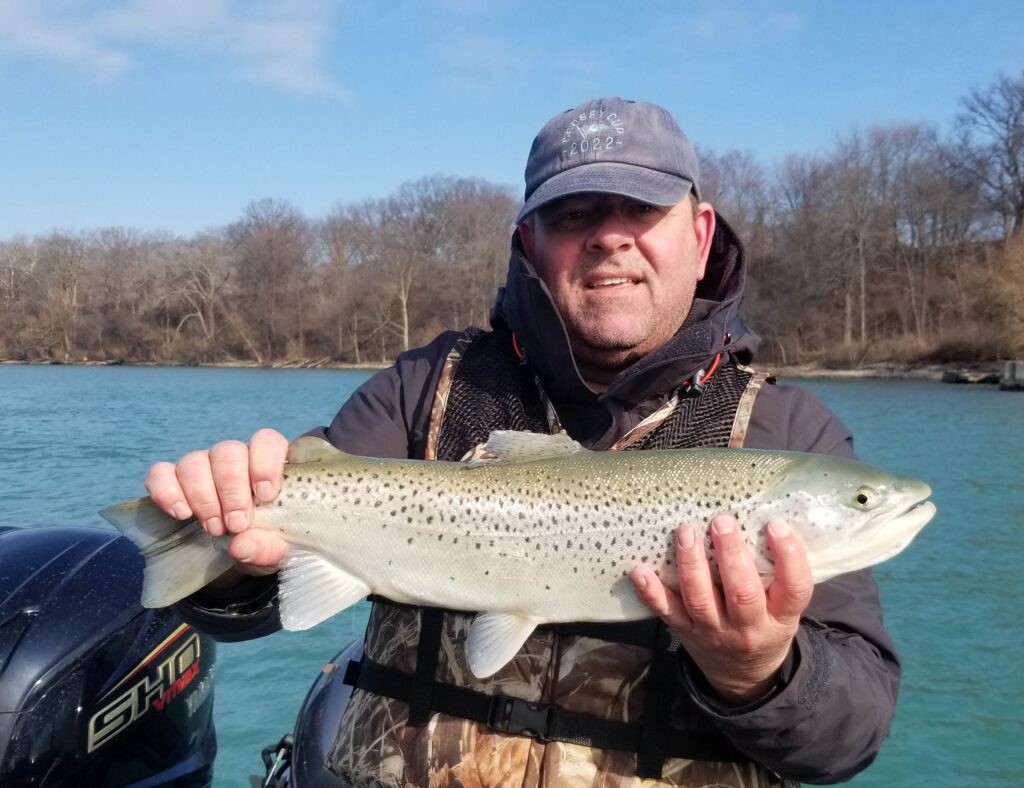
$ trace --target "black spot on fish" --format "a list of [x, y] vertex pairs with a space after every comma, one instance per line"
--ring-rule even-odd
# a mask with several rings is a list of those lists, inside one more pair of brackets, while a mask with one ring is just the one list
[[550, 590], [550, 585], [547, 585], [546, 583], [545, 588], [546, 590]]
[[283, 502], [282, 500], [278, 500], [275, 504], [279, 507], [283, 506]]
[[407, 544], [411, 545], [413, 541], [413, 537], [409, 537], [407, 540]]
[[431, 515], [426, 518], [426, 523], [428, 524], [432, 524], [434, 519], [433, 515]]

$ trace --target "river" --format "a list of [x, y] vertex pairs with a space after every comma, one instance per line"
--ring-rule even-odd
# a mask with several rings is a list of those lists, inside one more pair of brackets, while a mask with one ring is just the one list
[[[855, 432], [857, 453], [867, 461], [921, 478], [932, 484], [939, 514], [905, 553], [877, 569], [888, 625], [904, 660], [904, 678], [894, 729], [877, 762], [851, 784], [858, 786], [960, 785], [1024, 785], [1024, 687], [1020, 667], [1024, 645], [1024, 596], [1021, 592], [1024, 538], [1024, 394], [998, 391], [993, 387], [952, 386], [926, 382], [813, 380], [800, 383], [824, 400]], [[260, 426], [271, 426], [293, 436], [326, 422], [368, 373], [351, 371], [33, 366], [1, 366], [0, 379], [0, 523], [34, 527], [51, 524], [103, 525], [96, 511], [114, 502], [143, 494], [142, 479], [149, 464], [228, 437], [244, 439]], [[261, 640], [220, 646], [215, 713], [220, 744], [215, 786], [246, 785], [246, 775], [260, 771], [259, 750], [290, 729], [303, 696], [324, 662], [359, 631], [366, 617], [361, 605], [308, 632], [277, 634]]]

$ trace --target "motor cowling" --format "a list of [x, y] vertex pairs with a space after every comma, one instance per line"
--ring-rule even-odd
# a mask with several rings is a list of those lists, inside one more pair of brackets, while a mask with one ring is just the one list
[[212, 713], [216, 643], [187, 625], [170, 610], [146, 610], [139, 605], [144, 561], [134, 546], [114, 531], [96, 528], [62, 527], [25, 529], [0, 527], [0, 785], [5, 786], [209, 786], [212, 781], [216, 742]]

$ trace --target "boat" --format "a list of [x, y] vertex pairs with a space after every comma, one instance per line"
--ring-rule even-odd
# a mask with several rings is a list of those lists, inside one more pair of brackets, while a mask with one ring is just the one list
[[[172, 609], [144, 609], [140, 603], [144, 559], [130, 542], [110, 529], [83, 527], [25, 528], [0, 525], [0, 786], [55, 788], [64, 786], [209, 788], [212, 784], [217, 746], [213, 715], [217, 649], [215, 640], [184, 622]], [[270, 788], [337, 788], [342, 783], [322, 766], [351, 689], [342, 683], [348, 658], [361, 656], [361, 642], [353, 643], [328, 662], [307, 695], [294, 730], [263, 752], [266, 774], [251, 778], [252, 783]]]

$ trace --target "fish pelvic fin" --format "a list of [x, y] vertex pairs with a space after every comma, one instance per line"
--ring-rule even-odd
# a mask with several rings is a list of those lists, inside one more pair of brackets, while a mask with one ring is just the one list
[[568, 456], [586, 450], [565, 432], [550, 434], [508, 430], [497, 430], [490, 433], [487, 442], [480, 447], [480, 454], [472, 462], [478, 464], [497, 462], [513, 462], [518, 463], [542, 460]]
[[476, 616], [470, 625], [465, 645], [466, 658], [471, 672], [478, 678], [490, 677], [512, 659], [535, 629], [538, 621], [514, 614], [496, 613], [481, 613]]
[[280, 571], [279, 578], [279, 610], [283, 629], [292, 631], [308, 629], [356, 603], [370, 593], [370, 588], [363, 581], [331, 563], [320, 555], [300, 548], [293, 547]]
[[195, 520], [179, 521], [160, 510], [149, 497], [116, 505], [103, 510], [99, 513], [137, 546], [145, 559], [141, 604], [148, 609], [166, 607], [197, 591], [236, 563]]

